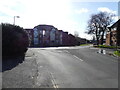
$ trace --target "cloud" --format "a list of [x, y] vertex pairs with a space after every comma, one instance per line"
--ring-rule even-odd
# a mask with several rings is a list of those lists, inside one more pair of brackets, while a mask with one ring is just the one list
[[119, 2], [119, 0], [69, 0], [72, 2]]
[[[23, 14], [24, 9], [22, 8], [24, 8], [20, 2], [18, 1], [20, 0], [11, 0], [13, 1], [5, 0], [0, 0], [1, 5], [0, 6], [0, 23], [9, 23], [13, 24], [13, 19], [14, 21], [13, 17], [16, 16]], [[16, 19], [16, 21], [17, 21], [17, 20]]]
[[115, 21], [118, 21], [118, 18], [120, 17], [116, 16], [111, 18]]
[[13, 16], [17, 14], [17, 12], [13, 10], [10, 10], [12, 9], [5, 7], [1, 7], [0, 5], [0, 12], [5, 14], [9, 16]]
[[98, 11], [111, 13], [116, 14], [117, 14], [117, 11], [112, 10], [106, 7], [101, 7], [97, 9]]
[[[3, 3], [0, 6], [0, 22], [10, 23], [13, 24], [13, 17], [16, 16], [20, 16], [20, 18], [16, 18], [15, 20], [15, 24], [20, 26], [24, 28], [32, 28], [37, 25], [39, 24], [43, 24], [54, 25], [56, 28], [61, 29], [70, 33], [74, 34], [74, 32], [79, 30], [80, 34], [83, 30], [80, 30], [81, 27], [80, 27], [79, 23], [71, 19], [71, 12], [72, 14], [71, 6], [71, 2], [70, 4], [69, 0], [11, 0], [13, 1], [7, 0], [1, 0], [0, 3]], [[85, 8], [83, 8], [79, 10], [76, 10], [76, 13], [87, 13], [89, 10]]]
[[115, 21], [117, 21], [118, 20], [117, 11], [112, 10], [106, 7], [101, 7], [97, 9], [98, 11], [102, 12], [106, 12], [111, 13], [117, 15], [111, 18]]
[[[61, 0], [15, 0], [11, 1], [7, 0], [1, 0], [0, 3], [2, 3], [2, 5], [0, 5], [0, 13], [3, 13], [0, 16], [0, 17], [4, 15], [5, 15], [6, 19], [5, 19], [0, 22], [4, 22], [13, 23], [13, 16], [20, 16], [19, 21], [17, 18], [16, 20], [16, 24], [18, 24], [23, 27], [34, 27], [35, 25], [42, 24], [53, 24], [54, 26], [54, 23], [60, 24], [66, 21], [67, 18], [68, 19], [70, 14], [69, 15], [70, 10], [68, 1], [66, 0], [67, 1]], [[12, 20], [10, 21], [11, 20], [6, 20], [8, 19], [7, 18]]]
[[9, 16], [13, 16], [19, 14], [23, 8], [21, 7], [23, 7], [19, 1], [17, 0], [11, 0], [13, 1], [5, 0], [1, 0], [0, 3], [1, 3], [0, 8], [0, 12], [5, 14]]
[[86, 13], [90, 11], [86, 8], [82, 8], [79, 10], [75, 10], [75, 12], [79, 14], [84, 13]]

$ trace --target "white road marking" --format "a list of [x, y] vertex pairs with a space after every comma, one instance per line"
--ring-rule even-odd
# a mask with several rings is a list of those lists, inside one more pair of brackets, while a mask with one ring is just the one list
[[83, 60], [79, 58], [75, 55], [73, 55], [73, 56], [81, 61], [83, 61]]

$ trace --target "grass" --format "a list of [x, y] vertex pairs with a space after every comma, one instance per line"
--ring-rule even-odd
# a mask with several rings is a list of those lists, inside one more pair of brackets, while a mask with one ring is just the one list
[[[116, 46], [113, 46], [101, 45], [96, 46], [98, 45], [94, 46], [94, 47], [101, 48], [107, 48], [112, 49], [116, 49]], [[114, 51], [113, 54], [120, 57], [120, 50], [116, 50], [118, 51]], [[120, 46], [117, 46], [117, 49], [120, 49]]]
[[115, 55], [120, 57], [120, 51], [114, 51], [114, 53]]
[[87, 46], [91, 44], [89, 44], [82, 44], [79, 46]]
[[115, 49], [116, 47], [117, 46], [112, 46], [102, 45], [97, 46], [100, 48], [106, 48]]
[[120, 46], [115, 47], [117, 46], [111, 46], [103, 45], [99, 45], [95, 47], [102, 48], [106, 48], [113, 49], [120, 48]]

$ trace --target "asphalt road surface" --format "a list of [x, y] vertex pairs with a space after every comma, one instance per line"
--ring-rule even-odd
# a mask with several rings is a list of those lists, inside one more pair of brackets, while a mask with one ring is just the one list
[[22, 64], [20, 64], [14, 68], [10, 70], [3, 72], [3, 88], [24, 88], [28, 87], [33, 88], [118, 88], [118, 58], [113, 56], [108, 55], [107, 52], [103, 53], [98, 53], [100, 50], [96, 48], [94, 48], [90, 46], [79, 46], [77, 47], [66, 47], [42, 48], [29, 48], [25, 60]]

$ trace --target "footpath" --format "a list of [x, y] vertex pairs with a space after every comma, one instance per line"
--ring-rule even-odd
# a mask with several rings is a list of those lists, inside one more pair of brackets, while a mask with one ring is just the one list
[[92, 46], [93, 47], [98, 49], [99, 50], [98, 53], [101, 53], [110, 55], [118, 58], [119, 57], [115, 55], [114, 52], [118, 50], [116, 49], [104, 48], [100, 48]]
[[34, 55], [34, 53], [32, 51], [28, 50], [26, 54], [25, 59], [22, 63], [19, 64], [15, 67], [10, 70], [5, 70], [7, 71], [2, 72], [2, 88], [32, 88], [36, 87], [35, 84], [35, 82], [37, 75], [38, 68], [36, 62]]

